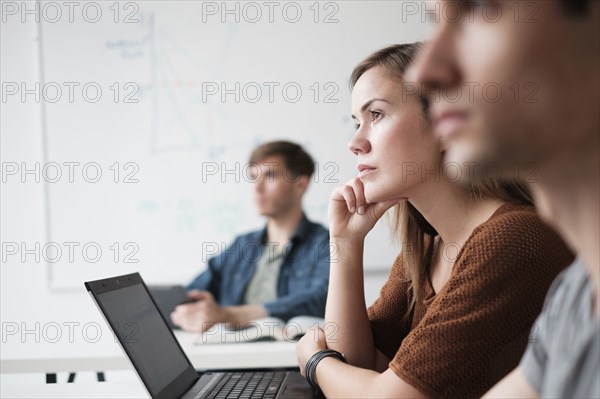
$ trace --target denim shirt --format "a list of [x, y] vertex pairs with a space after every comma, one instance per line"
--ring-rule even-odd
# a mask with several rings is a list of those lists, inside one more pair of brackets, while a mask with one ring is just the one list
[[[286, 320], [299, 315], [306, 315], [318, 317], [324, 316], [329, 276], [329, 233], [322, 225], [309, 221], [303, 213], [303, 218], [289, 242], [282, 249], [284, 258], [280, 271], [277, 286], [277, 299], [263, 304], [269, 315]], [[232, 306], [244, 304], [244, 294], [257, 268], [257, 263], [265, 249], [267, 230], [266, 226], [261, 230], [255, 231], [236, 237], [234, 241], [219, 254], [209, 259], [206, 270], [199, 275], [188, 285], [187, 289], [208, 290], [221, 306]]]

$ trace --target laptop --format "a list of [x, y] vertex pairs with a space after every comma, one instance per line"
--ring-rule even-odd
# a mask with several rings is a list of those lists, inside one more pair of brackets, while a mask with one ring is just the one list
[[175, 307], [181, 304], [191, 302], [184, 287], [180, 285], [149, 285], [148, 288], [159, 310], [167, 322], [167, 323], [171, 329], [180, 329], [180, 327], [174, 324], [171, 320], [170, 315], [175, 309]]
[[151, 397], [156, 399], [269, 398], [275, 399], [298, 398], [315, 398], [314, 394], [310, 386], [298, 371], [280, 371], [208, 372], [200, 374], [195, 370], [168, 325], [167, 321], [160, 311], [139, 273], [135, 273], [95, 281], [85, 282], [85, 286], [118, 339], [121, 345]]

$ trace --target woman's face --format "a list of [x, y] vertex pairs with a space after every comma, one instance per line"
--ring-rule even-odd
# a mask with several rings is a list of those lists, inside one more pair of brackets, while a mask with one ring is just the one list
[[352, 92], [352, 116], [356, 123], [357, 132], [348, 145], [350, 150], [357, 156], [358, 174], [364, 186], [366, 200], [371, 203], [402, 197], [411, 198], [419, 189], [427, 179], [439, 179], [438, 171], [441, 160], [441, 150], [439, 142], [432, 133], [424, 117], [420, 101], [399, 79], [395, 79], [381, 67], [374, 67], [365, 72], [356, 83]]

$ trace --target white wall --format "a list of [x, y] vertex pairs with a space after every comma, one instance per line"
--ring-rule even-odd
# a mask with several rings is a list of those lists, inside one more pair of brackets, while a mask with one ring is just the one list
[[[56, 322], [63, 329], [57, 332], [63, 336], [62, 342], [66, 342], [68, 331], [64, 323], [77, 322], [84, 324], [88, 322], [101, 322], [100, 318], [86, 294], [82, 292], [67, 294], [58, 294], [50, 291], [48, 285], [47, 266], [43, 259], [36, 261], [35, 256], [28, 255], [23, 262], [19, 257], [9, 256], [5, 250], [10, 243], [26, 243], [30, 249], [37, 243], [44, 243], [46, 239], [44, 218], [44, 185], [31, 178], [24, 183], [17, 179], [7, 179], [2, 184], [0, 218], [2, 222], [0, 229], [3, 246], [3, 258], [0, 274], [1, 293], [0, 310], [2, 326], [2, 358], [26, 357], [35, 355], [39, 350], [40, 345], [46, 345], [55, 339], [55, 331], [44, 327]], [[13, 162], [30, 164], [43, 163], [39, 104], [34, 101], [3, 101], [1, 113], [1, 157], [3, 165]], [[38, 61], [35, 43], [37, 39], [35, 24], [3, 23], [1, 27], [1, 41], [2, 55], [1, 60], [2, 82], [26, 82], [31, 87], [38, 79]], [[72, 350], [78, 351], [87, 344], [80, 336], [74, 340]], [[14, 327], [18, 332], [12, 334]], [[32, 333], [23, 333], [26, 329]]]

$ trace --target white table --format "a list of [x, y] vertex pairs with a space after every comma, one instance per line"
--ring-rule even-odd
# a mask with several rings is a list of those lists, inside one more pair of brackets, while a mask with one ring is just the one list
[[149, 397], [142, 384], [135, 382], [123, 382], [117, 383], [101, 382], [99, 383], [52, 384], [26, 385], [18, 384], [8, 384], [0, 386], [0, 397], [8, 399], [27, 398], [53, 399], [88, 398], [106, 399], [115, 398], [147, 398]]
[[[67, 343], [56, 344], [42, 343], [30, 347], [14, 348], [9, 351], [5, 351], [10, 347], [3, 345], [3, 353], [0, 359], [0, 372], [5, 373], [45, 373], [119, 370], [133, 368], [118, 343], [110, 340], [99, 345], [88, 345], [73, 351], [74, 346]], [[220, 344], [194, 344], [198, 339], [198, 335], [194, 333], [177, 331], [176, 335], [181, 345], [195, 368], [200, 370], [213, 369], [297, 367], [294, 342], [268, 342]], [[30, 343], [22, 345], [33, 345]]]

